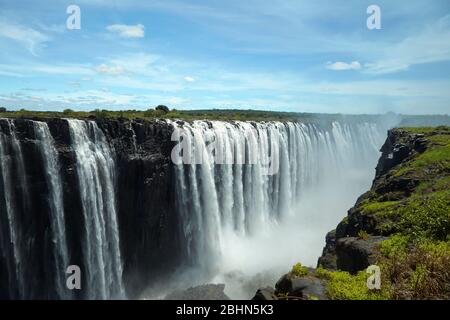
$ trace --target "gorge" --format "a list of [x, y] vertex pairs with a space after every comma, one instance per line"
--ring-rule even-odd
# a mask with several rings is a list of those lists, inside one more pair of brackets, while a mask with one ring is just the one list
[[[279, 277], [281, 269], [297, 260], [313, 265], [320, 253], [325, 233], [339, 222], [356, 197], [368, 188], [388, 129], [397, 123], [388, 117], [371, 121], [350, 119], [302, 122], [182, 121], [154, 120], [41, 118], [37, 119], [0, 119], [0, 299], [103, 299], [160, 298], [171, 290], [211, 282], [224, 282], [231, 298], [250, 298], [256, 288]], [[174, 164], [171, 157], [181, 142], [192, 147], [193, 152], [203, 158], [203, 164], [192, 163]], [[83, 290], [67, 291], [65, 269], [70, 265], [81, 266]], [[221, 141], [213, 152], [223, 154], [224, 163], [214, 163], [208, 151], [211, 141]], [[264, 160], [268, 154], [277, 164], [275, 173], [267, 174]], [[177, 143], [173, 135], [175, 129], [180, 130], [183, 139]]]

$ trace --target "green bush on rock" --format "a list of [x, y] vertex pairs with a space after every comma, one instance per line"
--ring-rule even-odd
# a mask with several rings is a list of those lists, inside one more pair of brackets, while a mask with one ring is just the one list
[[360, 271], [357, 275], [352, 275], [347, 272], [339, 271], [330, 271], [319, 267], [316, 271], [316, 276], [326, 281], [326, 292], [329, 299], [334, 300], [386, 300], [390, 298], [390, 296], [386, 285], [380, 290], [370, 290], [367, 285], [368, 274], [364, 271]]
[[308, 275], [308, 269], [300, 264], [302, 263], [298, 263], [294, 265], [289, 273], [289, 275], [296, 277], [303, 277], [307, 275]]

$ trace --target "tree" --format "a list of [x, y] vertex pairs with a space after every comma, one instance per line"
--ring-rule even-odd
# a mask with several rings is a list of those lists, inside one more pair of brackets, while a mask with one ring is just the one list
[[4, 107], [0, 107], [0, 113], [8, 112], [6, 111], [8, 110]]
[[158, 105], [155, 109], [155, 110], [159, 110], [163, 112], [163, 113], [167, 113], [169, 112], [169, 108], [167, 106], [163, 105]]
[[66, 109], [62, 112], [65, 114], [69, 114], [75, 112], [71, 109]]

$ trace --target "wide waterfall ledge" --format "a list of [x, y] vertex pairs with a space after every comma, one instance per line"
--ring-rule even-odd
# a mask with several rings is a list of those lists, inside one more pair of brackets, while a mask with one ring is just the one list
[[[0, 283], [0, 298], [100, 299], [149, 298], [161, 297], [172, 290], [205, 283], [226, 283], [225, 291], [231, 298], [250, 298], [258, 287], [271, 283], [290, 265], [299, 260], [313, 266], [323, 246], [324, 234], [342, 219], [357, 197], [370, 186], [381, 145], [385, 139], [388, 125], [380, 121], [278, 122], [168, 121], [122, 121], [110, 119], [86, 120], [64, 119], [0, 119]], [[82, 275], [82, 289], [77, 291], [66, 290], [66, 271], [68, 265], [79, 265]], [[181, 157], [181, 161], [174, 161], [174, 156]]]

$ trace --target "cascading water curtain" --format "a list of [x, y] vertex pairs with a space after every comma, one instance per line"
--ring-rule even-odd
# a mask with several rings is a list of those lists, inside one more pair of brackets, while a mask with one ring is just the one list
[[[9, 286], [8, 290], [9, 294], [12, 298], [22, 299], [26, 298], [25, 269], [26, 269], [24, 256], [23, 242], [18, 221], [20, 212], [26, 212], [28, 205], [28, 191], [21, 147], [15, 133], [13, 120], [7, 119], [1, 119], [2, 122], [6, 122], [6, 132], [0, 132], [1, 189], [2, 199], [0, 226], [1, 236], [0, 246], [2, 257], [5, 262], [8, 274]], [[19, 189], [15, 188], [17, 183], [20, 187]]]
[[72, 296], [72, 292], [66, 288], [66, 269], [69, 265], [69, 255], [67, 243], [66, 234], [64, 211], [63, 192], [58, 155], [53, 137], [51, 135], [48, 125], [44, 122], [33, 121], [34, 128], [38, 146], [40, 150], [46, 175], [47, 183], [49, 187], [49, 205], [50, 219], [52, 230], [52, 242], [54, 246], [53, 250], [56, 290], [60, 299], [70, 299]]
[[[15, 121], [11, 119], [0, 119], [0, 282], [8, 286], [2, 289], [1, 294], [11, 299], [31, 299], [35, 297], [43, 297], [42, 292], [49, 298], [70, 299], [74, 297], [73, 292], [66, 287], [67, 267], [71, 265], [69, 248], [66, 237], [66, 219], [64, 211], [63, 186], [57, 147], [46, 122], [29, 121], [34, 132], [31, 139], [27, 140], [29, 146], [38, 150], [42, 161], [33, 162], [33, 168], [25, 166], [22, 145], [23, 141], [17, 137]], [[122, 280], [122, 263], [119, 242], [119, 232], [117, 219], [115, 178], [116, 170], [113, 153], [104, 135], [95, 122], [75, 120], [68, 120], [72, 149], [75, 156], [84, 227], [83, 233], [78, 235], [83, 247], [82, 258], [86, 281], [82, 288], [82, 297], [94, 299], [126, 298]], [[47, 199], [41, 204], [43, 212], [48, 212], [49, 227], [41, 240], [36, 240], [38, 226], [33, 222], [33, 210], [30, 200], [36, 201], [36, 187], [30, 194], [27, 169], [32, 169], [45, 180], [43, 187], [48, 193]], [[49, 257], [40, 261], [33, 251], [40, 247]], [[36, 280], [46, 287], [39, 290]], [[42, 270], [48, 273], [42, 278]]]
[[112, 153], [104, 135], [94, 121], [68, 120], [72, 144], [77, 160], [77, 170], [85, 225], [84, 227], [85, 237], [83, 241], [85, 265], [87, 269], [87, 291], [91, 299], [123, 298], [125, 294], [122, 282], [122, 265], [120, 249], [116, 207], [116, 196], [114, 177], [116, 169]]
[[183, 223], [183, 235], [186, 240], [186, 252], [191, 263], [207, 268], [213, 268], [220, 255], [225, 235], [230, 232], [241, 236], [248, 237], [272, 224], [281, 222], [284, 217], [295, 214], [293, 209], [301, 199], [304, 192], [313, 188], [328, 174], [345, 174], [354, 168], [370, 165], [378, 158], [378, 150], [383, 140], [384, 129], [374, 123], [357, 123], [333, 122], [326, 126], [292, 122], [275, 122], [259, 123], [247, 122], [195, 121], [191, 123], [183, 122], [171, 122], [174, 127], [172, 139], [177, 143], [172, 153], [172, 159], [175, 164], [178, 207]]

